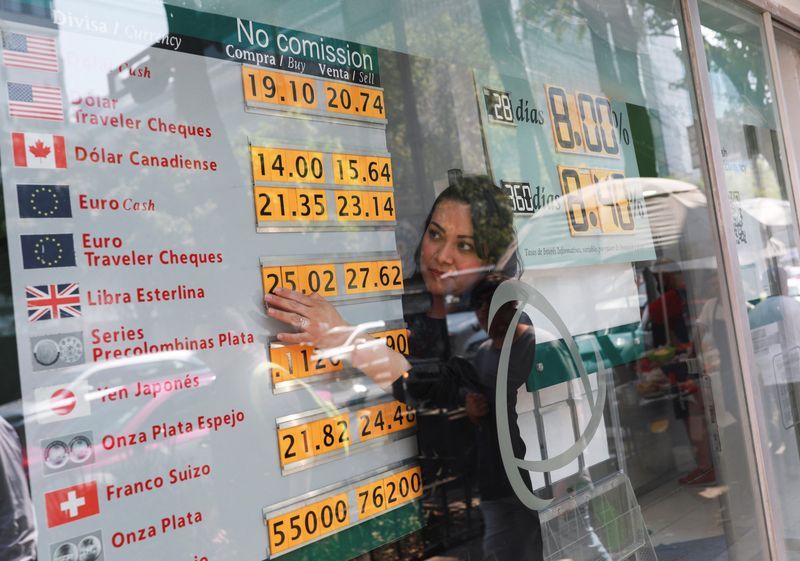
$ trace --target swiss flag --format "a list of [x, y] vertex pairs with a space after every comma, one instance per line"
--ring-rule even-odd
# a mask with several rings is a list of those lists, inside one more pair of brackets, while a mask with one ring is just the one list
[[47, 134], [20, 132], [12, 132], [14, 163], [16, 167], [54, 169], [67, 167], [65, 141], [63, 136]]
[[90, 482], [76, 485], [53, 491], [45, 494], [45, 503], [48, 529], [98, 514], [99, 514], [99, 506], [97, 484], [94, 480]]

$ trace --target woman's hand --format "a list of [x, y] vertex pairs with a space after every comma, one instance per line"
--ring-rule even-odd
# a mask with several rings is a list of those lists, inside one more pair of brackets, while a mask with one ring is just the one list
[[268, 316], [279, 320], [297, 328], [299, 332], [284, 332], [277, 335], [279, 341], [289, 344], [308, 344], [322, 350], [330, 350], [341, 359], [347, 359], [350, 363], [388, 391], [395, 380], [411, 367], [403, 355], [389, 348], [385, 340], [370, 338], [358, 333], [358, 329], [344, 321], [332, 304], [316, 293], [309, 295], [277, 287], [272, 294], [265, 295], [264, 300]]
[[297, 328], [299, 332], [284, 332], [277, 335], [279, 341], [290, 344], [309, 344], [321, 349], [335, 348], [345, 343], [353, 329], [349, 324], [342, 319], [335, 307], [319, 294], [315, 293], [308, 295], [282, 288], [276, 288], [272, 294], [265, 295], [264, 300], [268, 316], [272, 317]]

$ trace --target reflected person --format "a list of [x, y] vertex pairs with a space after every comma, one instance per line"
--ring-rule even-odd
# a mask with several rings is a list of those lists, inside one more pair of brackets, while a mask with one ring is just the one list
[[[500, 355], [509, 328], [518, 308], [517, 302], [508, 302], [500, 307], [489, 326], [489, 309], [495, 290], [506, 278], [501, 275], [490, 275], [477, 286], [470, 301], [481, 326], [490, 338], [481, 344], [474, 360], [477, 379], [465, 396], [465, 408], [468, 416], [475, 423], [477, 430], [478, 483], [481, 501], [480, 506], [485, 525], [483, 541], [484, 560], [504, 561], [533, 560], [542, 558], [542, 541], [538, 516], [522, 504], [516, 497], [506, 474], [501, 457], [495, 414], [493, 408]], [[516, 409], [517, 391], [524, 386], [533, 369], [536, 343], [534, 327], [520, 321], [513, 330], [509, 361], [508, 380], [508, 420], [514, 457], [525, 458], [526, 447], [519, 430]], [[521, 470], [521, 474], [528, 487], [532, 488], [528, 471]]]

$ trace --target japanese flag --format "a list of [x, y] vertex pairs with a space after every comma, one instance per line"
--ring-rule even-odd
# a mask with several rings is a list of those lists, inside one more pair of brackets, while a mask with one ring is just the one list
[[65, 140], [63, 136], [47, 134], [12, 132], [14, 163], [16, 167], [54, 169], [67, 167]]
[[91, 413], [88, 397], [90, 389], [85, 382], [38, 388], [33, 391], [36, 402], [34, 408], [34, 415], [39, 423], [49, 423], [86, 416]]
[[48, 529], [67, 523], [99, 514], [99, 503], [96, 481], [92, 481], [80, 484], [45, 493], [45, 504]]

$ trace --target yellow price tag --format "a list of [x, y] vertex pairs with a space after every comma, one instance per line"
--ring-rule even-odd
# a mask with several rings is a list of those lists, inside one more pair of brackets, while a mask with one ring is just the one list
[[409, 406], [399, 401], [393, 401], [384, 405], [384, 418], [386, 421], [386, 434], [390, 433], [402, 431], [416, 426], [416, 414]]
[[275, 71], [259, 69], [243, 66], [242, 72], [244, 96], [246, 101], [274, 104], [309, 109], [317, 108], [315, 80], [295, 75], [287, 74]]
[[376, 279], [374, 279], [374, 268], [375, 262], [354, 262], [352, 263], [344, 263], [343, 267], [345, 278], [345, 290], [346, 294], [355, 294], [366, 293], [381, 290]]
[[324, 221], [328, 221], [328, 213], [326, 201], [326, 194], [325, 190], [317, 189], [297, 189], [296, 198], [296, 216], [298, 220]]
[[316, 264], [297, 267], [298, 273], [301, 280], [300, 291], [306, 294], [318, 293], [322, 296], [336, 296], [338, 293], [338, 286], [336, 280], [336, 269], [334, 264]]
[[252, 101], [261, 101], [262, 93], [261, 73], [260, 69], [250, 67], [242, 65], [242, 76], [243, 88], [245, 100]]
[[[280, 88], [275, 97], [277, 98], [276, 103], [285, 104], [290, 106], [308, 109], [313, 109], [317, 107], [316, 97], [315, 80], [291, 74], [281, 74], [279, 83]], [[265, 94], [268, 93], [265, 88]], [[270, 71], [263, 71], [267, 73]]]
[[316, 351], [311, 345], [297, 345], [291, 347], [291, 351], [294, 365], [299, 377], [310, 377], [341, 370], [343, 369], [343, 363], [339, 360], [335, 361], [331, 359], [321, 359], [316, 356]]
[[250, 146], [253, 169], [254, 182], [266, 182], [325, 183], [324, 165], [324, 156], [322, 152], [313, 152], [282, 148], [270, 148]]
[[281, 287], [287, 289], [294, 291], [302, 292], [301, 284], [303, 283], [303, 279], [300, 278], [299, 274], [302, 268], [297, 266], [281, 266]]
[[[422, 496], [422, 488], [421, 469], [418, 465], [394, 476], [397, 486], [397, 492], [399, 496], [399, 500], [401, 504]], [[386, 487], [386, 482], [383, 483]]]
[[333, 497], [319, 501], [284, 514], [273, 517], [267, 520], [267, 527], [270, 551], [270, 555], [274, 556], [284, 551], [301, 545], [316, 538], [330, 533], [347, 526], [350, 520], [346, 492]]
[[336, 296], [338, 292], [338, 285], [336, 277], [336, 267], [332, 264], [315, 264], [308, 265], [273, 267], [262, 267], [261, 271], [264, 293], [271, 293], [278, 287], [284, 288], [308, 294], [316, 292], [323, 296]]
[[372, 483], [362, 486], [356, 488], [356, 496], [358, 505], [359, 519], [363, 519], [386, 510], [386, 505], [383, 484], [383, 480], [379, 480]]
[[632, 202], [623, 183], [618, 180], [625, 179], [623, 174], [612, 170], [579, 168], [567, 166], [557, 166], [562, 192], [565, 196], [565, 207], [571, 236], [584, 236], [606, 234], [629, 234], [635, 232], [635, 221], [632, 210]]
[[281, 267], [262, 267], [261, 271], [264, 294], [271, 294], [276, 288], [281, 287]]
[[588, 169], [578, 168], [567, 166], [558, 166], [558, 172], [565, 203], [565, 209], [571, 234], [577, 236], [597, 235], [603, 233], [599, 214], [597, 209], [598, 205], [595, 193], [592, 189], [583, 190], [583, 187], [591, 185], [591, 175]]
[[272, 376], [273, 384], [275, 384], [293, 379], [295, 376], [292, 370], [292, 366], [291, 349], [284, 346], [275, 345], [270, 347], [270, 365]]
[[264, 187], [256, 186], [254, 189], [257, 221], [275, 221], [280, 222], [297, 220], [297, 208], [296, 189], [280, 187]]
[[366, 164], [367, 176], [372, 185], [384, 187], [391, 187], [393, 184], [393, 176], [392, 172], [391, 159], [387, 157], [378, 157], [366, 160]]
[[625, 185], [621, 180], [624, 179], [624, 174], [616, 171], [601, 169], [591, 169], [592, 182], [596, 185], [596, 192], [601, 225], [604, 234], [630, 234], [635, 232], [635, 221], [632, 209], [632, 202]]
[[336, 202], [337, 220], [342, 221], [395, 221], [394, 206], [394, 198], [392, 192], [342, 190], [336, 190], [333, 195]]
[[340, 529], [349, 525], [350, 521], [347, 493], [343, 493], [338, 495], [317, 503], [319, 510], [319, 518], [322, 533], [329, 533]]
[[325, 93], [326, 97], [326, 109], [331, 112], [351, 114], [358, 114], [358, 87], [354, 85], [331, 82], [324, 82]]
[[362, 171], [366, 184], [371, 185], [385, 187], [391, 187], [393, 184], [393, 180], [391, 162], [391, 158], [376, 156], [363, 156], [361, 161], [362, 167]]
[[364, 87], [360, 87], [358, 92], [360, 104], [360, 111], [370, 117], [379, 118], [385, 118], [384, 99], [384, 94], [383, 90]]
[[372, 337], [380, 339], [386, 339], [386, 343], [389, 348], [406, 355], [409, 353], [408, 342], [408, 329], [397, 329], [393, 330], [369, 333]]
[[279, 457], [281, 466], [283, 466], [312, 457], [314, 454], [311, 431], [309, 425], [302, 425], [277, 430], [277, 434], [279, 446]]
[[314, 450], [315, 455], [321, 454], [340, 449], [349, 446], [351, 441], [350, 434], [349, 420], [347, 415], [340, 415], [317, 421], [312, 425]]
[[287, 465], [349, 446], [351, 441], [349, 419], [347, 415], [339, 415], [291, 427], [278, 429], [277, 434], [279, 446], [279, 455], [281, 466]]
[[334, 174], [334, 184], [358, 185], [366, 182], [366, 177], [362, 172], [362, 163], [361, 156], [346, 154], [332, 154], [332, 162]]
[[359, 440], [363, 442], [382, 437], [386, 434], [386, 423], [384, 406], [382, 404], [361, 409], [356, 412], [356, 418], [358, 422]]
[[325, 106], [328, 112], [376, 118], [385, 118], [383, 90], [379, 89], [326, 81], [323, 85], [325, 90]]
[[316, 376], [342, 370], [344, 367], [341, 361], [328, 358], [319, 358], [313, 346], [309, 345], [284, 345], [274, 342], [270, 347], [270, 355], [273, 371], [273, 382], [276, 383], [297, 378], [304, 378]]
[[267, 528], [270, 551], [271, 555], [275, 555], [295, 545], [296, 540], [290, 540], [287, 535], [288, 529], [288, 516], [285, 515], [272, 518], [267, 521]]
[[355, 294], [403, 289], [402, 269], [400, 260], [390, 260], [388, 261], [361, 262], [344, 263], [345, 289], [346, 294]]
[[400, 260], [389, 260], [377, 262], [375, 267], [377, 280], [380, 290], [397, 290], [403, 288], [402, 266]]
[[383, 480], [383, 484], [385, 492], [386, 504], [387, 509], [398, 506], [404, 502], [399, 492], [399, 481], [402, 477], [402, 473], [389, 476]]
[[377, 197], [378, 201], [377, 205], [381, 212], [380, 217], [381, 220], [391, 221], [396, 220], [394, 202], [394, 195], [390, 192], [377, 192]]
[[559, 86], [545, 84], [545, 89], [548, 109], [556, 150], [563, 153], [584, 153], [582, 132], [579, 127], [580, 121], [574, 95], [567, 93], [565, 89]]
[[390, 187], [393, 185], [391, 158], [379, 156], [344, 154], [334, 153], [332, 157], [335, 184]]
[[337, 219], [341, 221], [356, 221], [361, 220], [364, 215], [364, 209], [362, 205], [362, 198], [358, 191], [348, 190], [338, 190], [334, 192], [336, 204]]
[[253, 176], [254, 182], [267, 182], [270, 178], [269, 169], [267, 166], [267, 162], [269, 158], [269, 151], [267, 148], [251, 146], [250, 150]]

